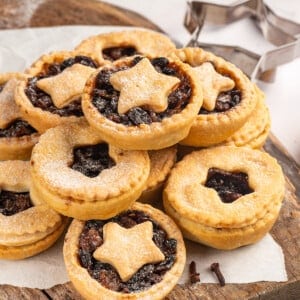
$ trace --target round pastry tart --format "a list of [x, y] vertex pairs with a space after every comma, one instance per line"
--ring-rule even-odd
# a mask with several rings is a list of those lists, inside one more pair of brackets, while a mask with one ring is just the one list
[[33, 150], [31, 161], [31, 174], [32, 178], [31, 193], [33, 199], [38, 198], [42, 199], [57, 211], [64, 215], [84, 220], [95, 218], [105, 219], [113, 216], [125, 209], [137, 199], [143, 191], [149, 174], [150, 166], [149, 158], [146, 151], [126, 151], [106, 144], [98, 134], [84, 121], [61, 125], [50, 129], [42, 135], [39, 142]]
[[161, 201], [163, 185], [168, 175], [176, 161], [177, 145], [167, 148], [159, 150], [148, 151], [149, 156], [150, 160], [150, 171], [148, 179], [147, 178], [146, 189], [142, 193], [138, 201], [145, 203], [156, 203]]
[[237, 67], [221, 58], [214, 55], [199, 48], [183, 48], [172, 53], [172, 57], [177, 57], [182, 61], [192, 66], [198, 82], [203, 86], [203, 104], [195, 120], [187, 137], [179, 143], [189, 146], [204, 147], [220, 143], [225, 140], [244, 125], [254, 109], [257, 102], [257, 97], [253, 85], [243, 73]]
[[91, 125], [98, 130], [107, 142], [123, 149], [136, 150], [155, 150], [165, 148], [175, 144], [186, 136], [202, 104], [202, 95], [200, 86], [194, 82], [194, 73], [188, 65], [162, 57], [149, 59], [145, 57], [137, 56], [136, 57], [119, 60], [108, 66], [104, 66], [94, 73], [87, 82], [82, 99], [82, 107], [86, 118]]
[[50, 247], [59, 237], [62, 233], [66, 225], [67, 219], [62, 217], [56, 212], [43, 203], [38, 199], [33, 200], [29, 193], [29, 181], [30, 175], [29, 171], [30, 165], [28, 161], [14, 161], [1, 161], [0, 164], [0, 259], [22, 259], [39, 253]]
[[14, 92], [19, 81], [23, 80], [27, 77], [20, 73], [7, 73], [3, 74], [0, 74], [0, 160], [25, 160], [30, 158], [32, 147], [37, 143], [39, 136], [36, 130], [26, 121], [22, 119], [21, 113], [15, 102]]
[[174, 288], [183, 271], [186, 258], [185, 248], [181, 233], [173, 221], [161, 211], [148, 205], [135, 202], [129, 209], [110, 219], [104, 220], [95, 220], [83, 221], [73, 220], [65, 239], [64, 250], [64, 258], [68, 274], [75, 288], [87, 299], [162, 299]]
[[96, 56], [101, 63], [108, 63], [123, 58], [139, 54], [143, 55], [158, 56], [165, 56], [176, 48], [173, 42], [166, 36], [157, 32], [146, 30], [131, 30], [127, 31], [113, 32], [90, 37], [79, 44], [75, 49], [78, 51], [83, 51]]
[[76, 52], [65, 52], [54, 52], [43, 56], [34, 63], [27, 71], [29, 78], [21, 82], [18, 86], [16, 93], [16, 101], [22, 113], [23, 117], [42, 133], [46, 131], [47, 129], [66, 122], [78, 120], [84, 116], [81, 107], [81, 96], [86, 80], [95, 70], [99, 65], [96, 59]]
[[221, 146], [194, 152], [188, 155], [172, 169], [164, 193], [164, 206], [167, 212], [181, 228], [185, 237], [219, 249], [232, 249], [258, 241], [271, 229], [278, 215], [284, 195], [284, 177], [281, 169], [276, 160], [266, 153], [246, 147]]
[[264, 100], [265, 97], [262, 91], [256, 86], [255, 86], [258, 96], [258, 101], [256, 106], [253, 112], [250, 116], [246, 123], [238, 130], [223, 143], [227, 145], [244, 146], [248, 146], [252, 148], [257, 149], [261, 148], [265, 142], [268, 136], [270, 129], [271, 125], [270, 114]]

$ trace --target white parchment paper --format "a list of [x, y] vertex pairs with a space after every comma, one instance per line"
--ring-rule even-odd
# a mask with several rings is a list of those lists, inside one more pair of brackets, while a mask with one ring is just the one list
[[[187, 266], [179, 283], [188, 283], [188, 265], [194, 259], [201, 277], [201, 282], [217, 282], [215, 276], [208, 270], [212, 262], [219, 262], [227, 283], [246, 283], [258, 281], [286, 281], [287, 277], [282, 250], [269, 234], [256, 244], [231, 251], [220, 251], [188, 241], [186, 241], [187, 253]], [[41, 55], [54, 50], [70, 50], [82, 40], [88, 36], [115, 30], [125, 29], [127, 27], [109, 26], [61, 26], [59, 27], [32, 29], [8, 30], [0, 31], [0, 72], [22, 71]], [[9, 284], [20, 286], [38, 288], [49, 288], [56, 284], [65, 283], [68, 279], [64, 265], [62, 253], [63, 236], [55, 245], [48, 250], [34, 257], [18, 261], [10, 261], [0, 260], [0, 284]]]

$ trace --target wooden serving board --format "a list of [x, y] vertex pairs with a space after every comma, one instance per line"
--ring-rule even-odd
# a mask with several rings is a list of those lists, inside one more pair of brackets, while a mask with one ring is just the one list
[[[284, 252], [288, 282], [259, 282], [247, 284], [227, 284], [224, 288], [216, 284], [211, 284], [177, 285], [166, 299], [172, 300], [197, 299], [300, 299], [300, 181], [300, 168], [281, 144], [274, 136], [270, 135], [265, 146], [265, 150], [277, 159], [283, 168], [286, 179], [286, 191], [285, 200], [278, 219], [271, 232], [272, 236], [281, 246]], [[94, 0], [32, 0], [28, 1], [18, 0], [0, 0], [0, 29], [80, 24], [91, 25], [114, 25], [139, 26], [159, 31], [162, 30], [145, 18], [131, 11]], [[0, 300], [13, 299], [52, 299], [59, 300], [63, 299], [74, 300], [82, 299], [74, 289], [71, 283], [61, 284], [46, 290], [23, 288], [7, 285], [0, 285]]]

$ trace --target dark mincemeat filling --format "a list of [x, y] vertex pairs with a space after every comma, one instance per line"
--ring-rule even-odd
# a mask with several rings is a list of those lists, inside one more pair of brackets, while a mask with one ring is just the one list
[[5, 84], [4, 82], [4, 84], [0, 84], [0, 94], [4, 88]]
[[30, 197], [29, 192], [25, 192], [21, 193], [14, 192], [2, 190], [1, 192], [0, 190], [0, 213], [6, 216], [10, 216], [25, 210], [33, 206]]
[[7, 138], [16, 137], [20, 137], [33, 134], [37, 132], [32, 126], [25, 121], [23, 120], [16, 120], [7, 127], [4, 129], [0, 129], [0, 138], [4, 138], [3, 137]]
[[[149, 288], [153, 285], [160, 282], [167, 271], [171, 269], [175, 262], [177, 249], [177, 240], [168, 238], [167, 234], [162, 227], [149, 216], [142, 211], [128, 210], [108, 220], [91, 220], [86, 222], [79, 240], [79, 249], [78, 254], [81, 265], [88, 270], [89, 274], [103, 286], [108, 289], [119, 292], [128, 293], [137, 292]], [[131, 279], [126, 282], [122, 282], [116, 270], [109, 264], [98, 261], [93, 258], [93, 254], [96, 249], [103, 244], [103, 226], [107, 223], [114, 222], [126, 228], [130, 228], [145, 221], [151, 221], [153, 225], [153, 241], [165, 256], [165, 260], [159, 263], [153, 264], [147, 264], [142, 267], [135, 273]]]
[[46, 93], [40, 89], [36, 85], [37, 81], [44, 78], [53, 76], [57, 75], [67, 68], [77, 63], [94, 68], [96, 68], [99, 66], [91, 58], [84, 56], [74, 56], [76, 57], [69, 58], [60, 63], [55, 63], [48, 65], [44, 65], [44, 70], [36, 76], [29, 79], [27, 85], [25, 89], [25, 93], [35, 107], [38, 107], [44, 110], [60, 116], [75, 116], [79, 117], [83, 116], [81, 105], [81, 98], [75, 100], [68, 105], [60, 109], [56, 107], [52, 101], [51, 96]]
[[199, 114], [206, 114], [219, 113], [224, 112], [232, 108], [241, 102], [241, 91], [237, 89], [232, 89], [232, 90], [224, 92], [222, 92], [218, 95], [216, 103], [214, 110], [210, 111], [205, 110], [203, 107], [200, 109]]
[[118, 59], [126, 57], [131, 56], [138, 54], [138, 53], [135, 47], [131, 46], [123, 46], [119, 47], [111, 47], [103, 49], [102, 54], [104, 59], [112, 61], [118, 60]]
[[73, 155], [74, 159], [71, 168], [75, 170], [80, 172], [86, 176], [91, 177], [95, 177], [100, 174], [102, 170], [107, 169], [112, 167], [116, 164], [110, 157], [108, 152], [109, 150], [107, 143], [101, 143], [96, 145], [79, 147], [73, 150]]
[[238, 199], [238, 198], [242, 196], [253, 192], [253, 190], [249, 187], [248, 176], [245, 172], [228, 172], [220, 169], [214, 168], [209, 168], [207, 178], [205, 185], [207, 187], [215, 189], [223, 202], [226, 203], [231, 203]]
[[163, 112], [157, 113], [150, 109], [142, 107], [137, 107], [130, 109], [126, 114], [119, 114], [117, 110], [118, 103], [120, 92], [114, 89], [109, 80], [112, 74], [118, 71], [129, 69], [139, 62], [144, 57], [137, 56], [132, 60], [131, 65], [126, 65], [116, 68], [106, 68], [99, 72], [96, 78], [94, 89], [92, 93], [92, 103], [98, 110], [98, 111], [108, 119], [117, 123], [121, 123], [128, 126], [133, 126], [143, 124], [149, 124], [153, 122], [160, 122], [164, 118], [169, 117], [174, 114], [181, 112], [188, 105], [191, 95], [191, 88], [189, 80], [177, 67], [175, 63], [170, 63], [167, 58], [161, 57], [150, 60], [152, 64], [158, 72], [168, 75], [174, 76], [180, 78], [180, 84], [168, 97], [168, 108]]

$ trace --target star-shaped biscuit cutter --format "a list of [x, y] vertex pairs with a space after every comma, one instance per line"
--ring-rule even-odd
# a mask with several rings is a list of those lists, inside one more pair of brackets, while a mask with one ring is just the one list
[[17, 119], [21, 117], [21, 114], [18, 107], [15, 102], [14, 93], [16, 87], [18, 83], [18, 80], [13, 78], [6, 82], [4, 87], [3, 89], [0, 93], [0, 129], [4, 129], [11, 123]]
[[199, 66], [193, 68], [197, 76], [198, 80], [202, 83], [203, 89], [203, 106], [206, 110], [210, 111], [214, 110], [216, 103], [217, 98], [220, 92], [231, 90], [235, 86], [235, 82], [231, 79], [218, 73], [210, 62], [204, 62]]
[[51, 96], [52, 100], [54, 104], [57, 108], [61, 108], [67, 105], [81, 95], [84, 87], [87, 80], [90, 76], [96, 69], [77, 63], [69, 67], [64, 70], [60, 74], [50, 77], [45, 78], [37, 81], [37, 86], [42, 90]]
[[118, 272], [123, 282], [127, 281], [144, 265], [150, 263], [157, 263], [164, 260], [165, 256], [152, 240], [153, 234], [153, 226], [150, 221], [146, 221], [128, 229], [125, 228], [114, 222], [107, 223], [103, 228], [104, 243], [98, 248], [96, 250], [93, 255], [95, 259], [102, 262], [111, 264]]
[[118, 113], [121, 114], [125, 113], [132, 108], [140, 106], [146, 106], [156, 112], [161, 112], [167, 109], [168, 105], [168, 96], [176, 85], [181, 81], [178, 78], [160, 73], [155, 70], [148, 58], [144, 58], [132, 68], [114, 73], [110, 78], [110, 82], [116, 90], [120, 91], [120, 95], [118, 103]]

